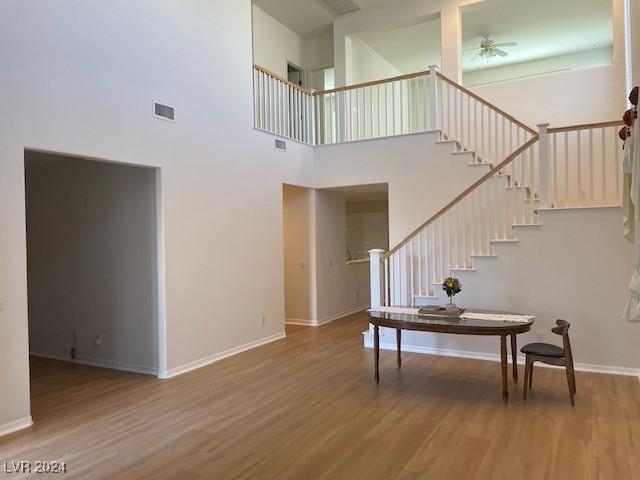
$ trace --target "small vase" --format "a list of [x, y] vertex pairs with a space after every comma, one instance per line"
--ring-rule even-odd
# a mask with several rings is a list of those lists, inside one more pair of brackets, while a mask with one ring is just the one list
[[446, 306], [446, 311], [448, 312], [457, 311], [458, 309], [458, 307], [452, 302], [452, 298], [454, 297], [450, 297], [450, 301], [449, 302]]

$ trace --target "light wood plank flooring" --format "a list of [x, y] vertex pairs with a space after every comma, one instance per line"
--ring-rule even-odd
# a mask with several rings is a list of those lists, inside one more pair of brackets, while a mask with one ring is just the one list
[[[190, 373], [163, 382], [146, 376], [32, 358], [33, 428], [0, 439], [0, 460], [66, 460], [70, 472], [57, 478], [116, 479], [397, 479], [640, 479], [640, 385], [638, 378], [578, 373], [576, 407], [570, 408], [563, 371], [536, 368], [532, 397], [525, 404], [521, 399], [521, 384], [511, 386], [509, 405], [502, 404], [499, 363], [404, 353], [402, 370], [395, 369], [395, 352], [381, 351], [381, 383], [377, 387], [373, 379], [372, 351], [363, 349], [361, 332], [367, 327], [366, 315], [357, 314], [319, 328], [296, 327], [288, 329], [288, 338], [244, 353]], [[0, 471], [0, 478], [18, 478]]]

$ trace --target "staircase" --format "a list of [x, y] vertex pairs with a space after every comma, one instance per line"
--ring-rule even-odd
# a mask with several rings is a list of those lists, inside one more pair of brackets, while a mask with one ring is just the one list
[[622, 150], [616, 131], [622, 123], [617, 121], [555, 128], [543, 123], [534, 129], [439, 73], [435, 67], [423, 72], [378, 81], [319, 92], [304, 90], [257, 66], [254, 73], [255, 127], [312, 145], [340, 143], [429, 131], [436, 132], [439, 138], [438, 143], [451, 146], [453, 156], [465, 158], [470, 169], [484, 168], [487, 172], [388, 252], [371, 252], [371, 284], [372, 306], [403, 306], [420, 304], [436, 298], [443, 279], [458, 272], [475, 272], [479, 258], [496, 258], [500, 245], [517, 245], [521, 231], [543, 228], [538, 213], [545, 209], [570, 209], [621, 205], [622, 187]]
[[[486, 167], [489, 171], [387, 253], [372, 252], [372, 298], [378, 298], [373, 291], [380, 287], [380, 304], [388, 306], [412, 306], [436, 301], [444, 278], [463, 272], [475, 272], [479, 258], [496, 258], [497, 245], [518, 244], [518, 236], [521, 231], [542, 228], [538, 213], [542, 209], [567, 209], [606, 206], [619, 206], [621, 202], [621, 150], [616, 139], [617, 122], [552, 129], [543, 124], [537, 134], [495, 166], [479, 160], [474, 152], [466, 149], [461, 142], [453, 139], [454, 154], [470, 156], [469, 168]], [[379, 272], [374, 266], [380, 262]], [[382, 280], [376, 284], [377, 274]]]

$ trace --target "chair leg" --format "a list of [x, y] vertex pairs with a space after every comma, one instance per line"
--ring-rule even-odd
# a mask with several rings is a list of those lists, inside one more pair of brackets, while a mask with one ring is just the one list
[[572, 381], [573, 391], [574, 396], [577, 394], [576, 383], [574, 365], [573, 367], [573, 363], [571, 363], [571, 377]]
[[531, 360], [531, 362], [529, 368], [530, 370], [528, 379], [529, 381], [529, 388], [531, 391], [532, 387], [533, 374], [534, 366], [534, 360]]
[[575, 405], [574, 400], [574, 389], [572, 381], [571, 369], [569, 365], [567, 365], [565, 369], [566, 369], [567, 383], [570, 397], [571, 405], [573, 406]]
[[523, 399], [525, 400], [527, 399], [528, 387], [530, 371], [530, 358], [528, 354], [526, 355], [525, 366], [524, 374]]

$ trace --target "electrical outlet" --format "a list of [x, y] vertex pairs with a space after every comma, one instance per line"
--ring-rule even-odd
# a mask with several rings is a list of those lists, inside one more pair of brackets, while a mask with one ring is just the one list
[[536, 334], [536, 338], [537, 342], [543, 342], [544, 340], [544, 333], [539, 332]]
[[5, 306], [4, 303], [5, 305], [4, 297], [1, 297], [0, 295], [0, 311], [3, 311], [5, 307]]
[[358, 299], [359, 297], [359, 293], [358, 291], [354, 291], [353, 293], [353, 297], [354, 299]]
[[330, 258], [327, 262], [328, 267], [332, 267], [333, 265], [333, 260], [331, 259]]
[[99, 347], [100, 346], [102, 345], [103, 341], [103, 337], [102, 333], [100, 333], [96, 336], [95, 341], [95, 346]]
[[266, 323], [266, 316], [262, 315], [259, 319], [259, 324], [260, 326], [264, 326]]

